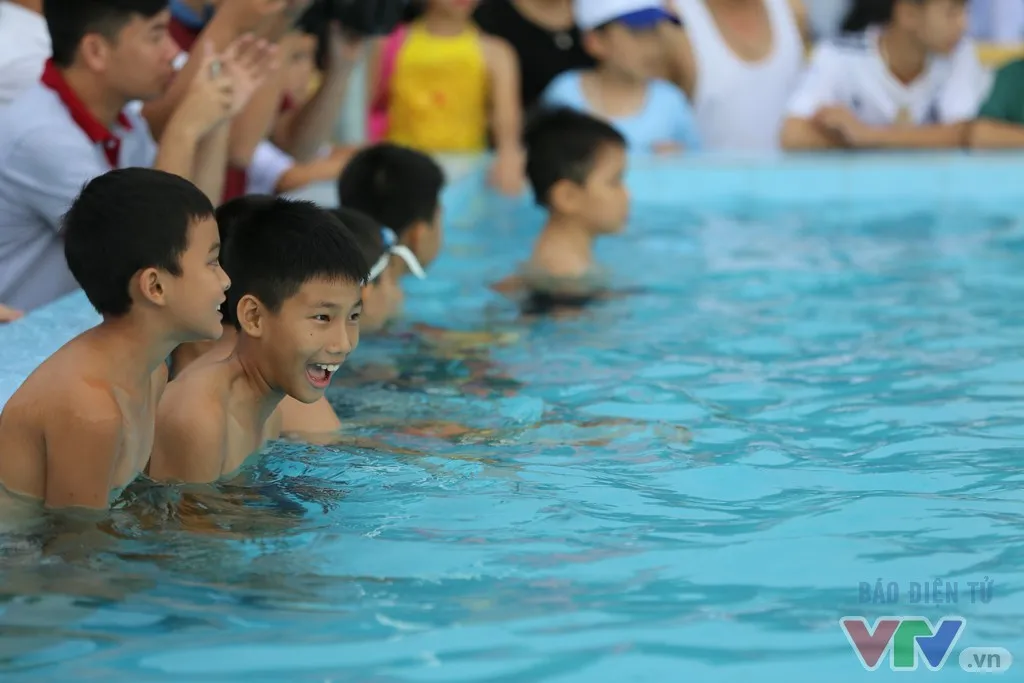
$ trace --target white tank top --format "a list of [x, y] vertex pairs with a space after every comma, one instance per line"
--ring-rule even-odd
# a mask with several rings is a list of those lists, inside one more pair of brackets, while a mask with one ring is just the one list
[[772, 52], [758, 62], [746, 62], [736, 55], [725, 41], [703, 0], [675, 0], [691, 44], [697, 72], [693, 106], [704, 149], [710, 150], [751, 151], [771, 151], [779, 148], [779, 135], [788, 100], [798, 81], [804, 62], [804, 48], [800, 32], [788, 0], [764, 0], [770, 22], [772, 37]]

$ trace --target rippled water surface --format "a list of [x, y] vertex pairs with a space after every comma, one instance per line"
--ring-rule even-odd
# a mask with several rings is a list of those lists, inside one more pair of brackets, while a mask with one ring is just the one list
[[[0, 579], [0, 681], [284, 681], [463, 681], [841, 683], [893, 677], [886, 660], [879, 672], [865, 672], [838, 625], [840, 616], [962, 615], [968, 622], [943, 672], [915, 672], [942, 681], [964, 677], [956, 658], [965, 646], [1002, 646], [1024, 658], [1024, 514], [1020, 450], [1024, 435], [1024, 231], [1016, 207], [902, 209], [751, 207], [703, 211], [638, 205], [628, 234], [603, 241], [598, 250], [621, 286], [640, 291], [573, 317], [529, 321], [487, 287], [526, 257], [541, 220], [533, 209], [496, 203], [470, 224], [449, 227], [447, 252], [427, 281], [409, 288], [409, 322], [388, 340], [364, 340], [350, 369], [368, 381], [342, 377], [330, 395], [350, 428], [343, 444], [323, 447], [276, 444], [243, 482], [225, 492], [237, 509], [206, 512], [194, 502], [189, 526], [143, 499], [115, 516], [115, 531], [75, 554], [52, 541], [42, 562], [29, 550], [14, 552]], [[937, 578], [942, 582], [942, 605], [914, 591]], [[897, 602], [872, 605], [878, 579]], [[988, 581], [993, 588], [972, 598], [970, 584]]]

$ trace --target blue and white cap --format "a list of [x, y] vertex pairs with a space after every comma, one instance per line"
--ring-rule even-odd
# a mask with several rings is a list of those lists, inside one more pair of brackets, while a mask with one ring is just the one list
[[581, 31], [588, 31], [613, 21], [637, 30], [654, 29], [660, 22], [668, 21], [679, 24], [679, 19], [667, 10], [665, 3], [657, 0], [574, 0], [574, 20]]
[[379, 278], [389, 264], [392, 255], [396, 255], [404, 261], [413, 275], [420, 279], [424, 279], [426, 274], [417, 258], [409, 248], [399, 243], [396, 233], [388, 227], [382, 227], [381, 233], [385, 251], [371, 269], [366, 282], [372, 282]]

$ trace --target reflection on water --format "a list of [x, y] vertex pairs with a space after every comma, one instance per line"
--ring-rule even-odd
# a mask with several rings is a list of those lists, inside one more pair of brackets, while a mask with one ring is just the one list
[[[525, 257], [538, 222], [535, 212], [498, 209], [481, 221], [485, 232], [454, 225], [436, 274], [409, 293], [412, 320], [380, 340], [366, 340], [328, 394], [346, 425], [336, 444], [320, 446], [278, 442], [236, 479], [216, 487], [131, 486], [108, 521], [84, 534], [58, 520], [30, 538], [8, 539], [0, 564], [0, 672], [6, 681], [540, 681], [688, 680], [727, 683], [822, 680], [843, 683], [887, 676], [862, 670], [836, 623], [843, 615], [960, 614], [969, 621], [959, 646], [1003, 646], [1022, 655], [1024, 543], [1018, 451], [1024, 435], [1024, 366], [1019, 351], [1024, 332], [1024, 234], [1020, 222], [994, 214], [910, 212], [884, 220], [860, 218], [855, 206], [802, 213], [756, 206], [713, 216], [640, 208], [629, 233], [599, 246], [599, 254], [633, 295], [604, 302], [571, 319], [526, 318], [487, 287]], [[992, 601], [950, 604], [861, 604], [860, 582], [982, 581], [996, 585]]]

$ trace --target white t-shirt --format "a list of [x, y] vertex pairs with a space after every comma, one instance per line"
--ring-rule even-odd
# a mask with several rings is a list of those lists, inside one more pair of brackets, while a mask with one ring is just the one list
[[965, 38], [949, 56], [931, 58], [924, 72], [913, 82], [908, 85], [901, 82], [890, 72], [881, 55], [878, 45], [879, 28], [871, 28], [861, 34], [848, 35], [819, 45], [787, 106], [789, 117], [812, 118], [820, 108], [828, 106], [844, 106], [853, 111], [862, 122], [871, 125], [890, 125], [897, 122], [903, 112], [907, 123], [918, 125], [954, 123], [974, 118], [991, 85], [992, 75], [978, 60], [974, 44]]
[[45, 19], [41, 15], [17, 5], [0, 0], [0, 107], [9, 104], [20, 94], [39, 81], [46, 61], [51, 56], [51, 43]]

